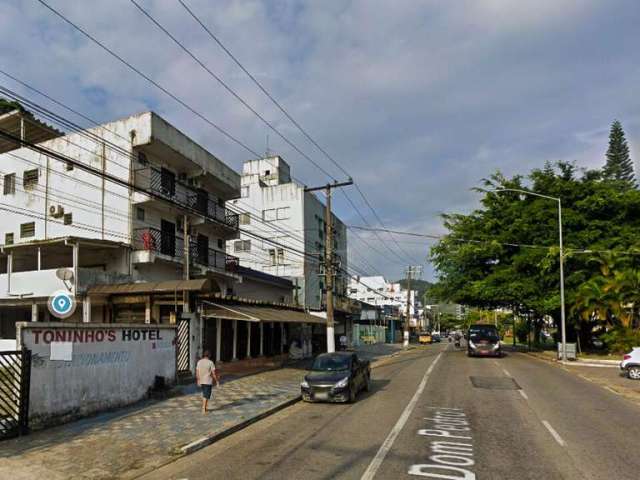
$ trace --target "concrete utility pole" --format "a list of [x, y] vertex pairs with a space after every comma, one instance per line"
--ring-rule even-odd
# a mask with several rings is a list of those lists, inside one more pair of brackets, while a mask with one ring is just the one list
[[[188, 232], [189, 224], [187, 215], [184, 215], [183, 219], [184, 237], [184, 247], [183, 264], [184, 280], [190, 280], [190, 237]], [[189, 293], [186, 289], [183, 292], [183, 312], [185, 313], [189, 312]]]
[[420, 275], [422, 271], [422, 266], [408, 266], [406, 271], [407, 277], [407, 294], [406, 315], [404, 327], [404, 332], [403, 347], [406, 348], [409, 346], [409, 334], [411, 311], [411, 280], [414, 273], [416, 277]]
[[326, 226], [325, 233], [325, 244], [324, 269], [326, 296], [327, 332], [327, 352], [335, 352], [335, 331], [333, 294], [334, 284], [335, 268], [333, 245], [334, 232], [332, 219], [331, 206], [331, 201], [332, 189], [352, 185], [353, 181], [350, 178], [347, 182], [329, 184], [319, 187], [305, 188], [305, 192], [309, 192], [325, 190], [326, 199], [325, 212], [325, 222]]

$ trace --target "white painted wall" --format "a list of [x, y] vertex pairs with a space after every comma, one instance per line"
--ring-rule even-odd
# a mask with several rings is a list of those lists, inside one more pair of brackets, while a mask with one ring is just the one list
[[[381, 276], [372, 276], [368, 277], [360, 277], [359, 282], [351, 278], [348, 289], [350, 298], [367, 303], [372, 305], [381, 306], [389, 305], [399, 307], [402, 315], [406, 313], [407, 298], [408, 294], [407, 290], [402, 288], [399, 283], [392, 283], [388, 282]], [[410, 311], [412, 316], [416, 314], [415, 304], [417, 291], [412, 290], [410, 297]]]
[[[227, 252], [240, 258], [241, 265], [274, 275], [292, 279], [300, 288], [298, 295], [299, 302], [308, 308], [319, 309], [322, 301], [321, 286], [325, 283], [319, 275], [320, 271], [317, 261], [308, 257], [288, 251], [287, 247], [317, 258], [324, 244], [324, 232], [319, 231], [318, 219], [324, 220], [324, 205], [312, 194], [304, 191], [304, 186], [290, 180], [290, 166], [280, 157], [271, 157], [264, 159], [245, 162], [241, 182], [242, 197], [231, 202], [235, 210], [250, 214], [250, 224], [240, 225], [243, 229], [273, 240], [285, 246], [284, 262], [278, 262], [277, 246], [241, 233], [240, 240], [250, 240], [252, 249], [248, 252], [237, 250], [235, 241], [227, 241]], [[334, 217], [334, 224], [338, 241], [336, 253], [342, 257], [342, 268], [347, 269], [347, 241], [346, 228], [340, 220]], [[339, 290], [342, 294], [346, 294], [346, 282], [344, 278], [338, 278]], [[272, 264], [270, 249], [276, 250], [276, 265]]]
[[[56, 423], [100, 411], [133, 403], [145, 398], [157, 375], [165, 377], [169, 383], [174, 383], [176, 374], [175, 327], [167, 325], [154, 325], [43, 323], [30, 323], [20, 322], [18, 326], [18, 348], [25, 347], [32, 351], [32, 362], [29, 415], [33, 425], [42, 425]], [[51, 360], [51, 342], [57, 340], [72, 340], [72, 361]], [[153, 339], [135, 339], [136, 331], [141, 337], [143, 332], [148, 336], [153, 335]], [[126, 340], [123, 336], [124, 332], [131, 332], [131, 340]], [[83, 341], [79, 338], [73, 338], [77, 334], [81, 335]], [[85, 336], [91, 333], [93, 341]]]

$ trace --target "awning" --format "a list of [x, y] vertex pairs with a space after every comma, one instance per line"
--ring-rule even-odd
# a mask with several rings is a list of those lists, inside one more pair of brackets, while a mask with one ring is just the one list
[[280, 322], [299, 323], [326, 324], [326, 319], [312, 315], [300, 310], [275, 308], [263, 306], [228, 304], [220, 304], [209, 302], [203, 302], [203, 317], [219, 318], [230, 320], [237, 320], [255, 322]]
[[167, 293], [186, 291], [211, 291], [211, 281], [208, 279], [194, 279], [192, 280], [180, 280], [156, 282], [148, 282], [121, 284], [98, 285], [91, 287], [88, 291], [88, 295], [140, 294]]

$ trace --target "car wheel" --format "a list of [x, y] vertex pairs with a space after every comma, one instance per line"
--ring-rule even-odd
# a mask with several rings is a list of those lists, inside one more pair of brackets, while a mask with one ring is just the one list
[[635, 380], [640, 380], [640, 366], [632, 366], [627, 369], [627, 373], [629, 378]]
[[366, 392], [370, 392], [371, 388], [371, 380], [370, 373], [366, 375], [366, 377], [364, 387], [364, 391]]
[[354, 403], [356, 398], [356, 393], [352, 385], [349, 390], [348, 404], [349, 403]]

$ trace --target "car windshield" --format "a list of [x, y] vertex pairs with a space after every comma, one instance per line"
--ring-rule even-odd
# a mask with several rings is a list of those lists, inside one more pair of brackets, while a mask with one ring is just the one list
[[470, 328], [469, 333], [470, 339], [474, 340], [487, 340], [493, 342], [499, 341], [497, 329], [492, 326], [476, 326]]
[[312, 367], [312, 370], [317, 371], [333, 371], [348, 370], [350, 367], [350, 359], [348, 356], [336, 355], [319, 355], [315, 360]]

